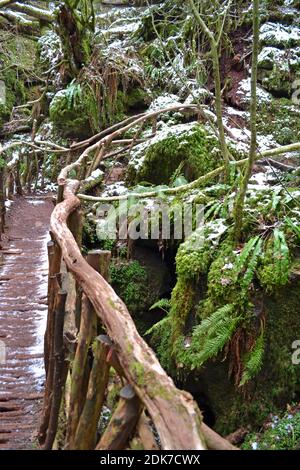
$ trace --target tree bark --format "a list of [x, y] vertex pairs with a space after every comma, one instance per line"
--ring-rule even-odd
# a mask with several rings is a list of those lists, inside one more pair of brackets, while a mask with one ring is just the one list
[[250, 152], [246, 167], [244, 176], [243, 176], [240, 189], [238, 193], [235, 208], [235, 214], [234, 237], [237, 244], [240, 240], [243, 220], [244, 203], [249, 182], [256, 158], [257, 146], [257, 82], [258, 64], [259, 42], [259, 37], [260, 15], [259, 10], [260, 0], [253, 0], [253, 40], [252, 63], [251, 86], [251, 108], [250, 110], [251, 138]]
[[79, 450], [90, 450], [95, 448], [96, 440], [97, 426], [104, 401], [106, 388], [108, 383], [110, 366], [106, 359], [109, 351], [109, 347], [99, 339], [97, 338], [94, 344], [94, 357], [92, 369], [91, 371], [86, 399], [83, 410], [81, 414], [74, 442], [74, 449]]
[[60, 290], [57, 297], [57, 303], [55, 311], [55, 322], [53, 343], [54, 367], [53, 382], [51, 406], [49, 424], [47, 432], [47, 436], [45, 441], [44, 450], [51, 450], [54, 442], [57, 430], [59, 414], [62, 396], [62, 389], [63, 389], [66, 377], [66, 373], [64, 373], [64, 360], [63, 335], [64, 318], [67, 293], [64, 291]]
[[118, 404], [104, 433], [96, 447], [96, 450], [120, 450], [124, 449], [127, 442], [134, 430], [141, 414], [142, 408], [140, 400], [131, 387], [132, 393], [127, 397], [125, 395], [122, 397], [123, 388], [121, 392], [121, 397]]
[[53, 343], [55, 319], [55, 303], [59, 287], [57, 277], [60, 272], [61, 260], [61, 251], [59, 246], [55, 242], [51, 241], [47, 245], [48, 251], [49, 272], [48, 281], [48, 310], [46, 330], [44, 340], [44, 360], [46, 375], [46, 380], [44, 393], [43, 408], [38, 438], [40, 444], [43, 445], [45, 441], [50, 417], [53, 380], [54, 374], [54, 360]]
[[76, 432], [80, 417], [82, 411], [85, 403], [89, 377], [88, 352], [92, 338], [93, 328], [93, 322], [90, 320], [93, 313], [93, 309], [89, 300], [85, 294], [83, 294], [80, 327], [78, 337], [78, 342], [74, 360], [72, 366], [69, 417], [67, 431], [67, 445], [70, 450], [74, 449], [74, 443]]

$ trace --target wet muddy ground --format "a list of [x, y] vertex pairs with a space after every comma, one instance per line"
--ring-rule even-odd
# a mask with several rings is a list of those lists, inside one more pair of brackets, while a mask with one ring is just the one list
[[[7, 230], [2, 242], [2, 251], [0, 251], [0, 345], [1, 349], [0, 362], [0, 449], [32, 449], [36, 447], [35, 440], [38, 426], [44, 379], [43, 352], [43, 338], [46, 321], [47, 307], [47, 252], [46, 245], [49, 238], [48, 232], [50, 216], [53, 206], [51, 197], [27, 196], [15, 198], [7, 214], [6, 220]], [[4, 348], [6, 355], [4, 359]]]

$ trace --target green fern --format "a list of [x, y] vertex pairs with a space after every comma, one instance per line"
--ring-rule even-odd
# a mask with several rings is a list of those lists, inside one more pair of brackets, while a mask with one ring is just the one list
[[68, 109], [76, 108], [80, 103], [82, 94], [80, 84], [74, 82], [76, 81], [74, 79], [69, 85], [66, 91], [66, 96]]
[[289, 249], [286, 242], [285, 236], [283, 232], [276, 228], [274, 231], [274, 257], [276, 272], [276, 279], [280, 285], [284, 285], [288, 282], [290, 265]]
[[300, 238], [300, 227], [293, 222], [289, 217], [286, 217], [285, 221], [288, 226], [290, 227], [297, 237], [299, 240]]
[[202, 321], [200, 325], [195, 328], [192, 337], [191, 346], [189, 352], [191, 367], [193, 368], [200, 367], [205, 362], [219, 353], [232, 336], [241, 320], [241, 317], [234, 316], [234, 305], [228, 304], [219, 309], [207, 318]]
[[163, 310], [168, 313], [171, 307], [171, 301], [172, 300], [163, 298], [154, 303], [149, 309], [149, 311], [151, 311], [158, 308], [159, 309]]
[[246, 361], [244, 365], [244, 370], [239, 386], [242, 387], [258, 373], [262, 367], [265, 348], [264, 336], [264, 332], [263, 330], [257, 339], [253, 348], [251, 352], [247, 356]]
[[252, 254], [248, 262], [248, 265], [242, 281], [242, 287], [246, 289], [248, 289], [250, 285], [253, 280], [254, 276], [262, 251], [263, 243], [261, 239], [259, 239], [256, 244]]
[[234, 267], [235, 278], [237, 279], [239, 275], [245, 267], [247, 263], [248, 258], [258, 242], [259, 242], [259, 236], [250, 239], [244, 247], [237, 260]]

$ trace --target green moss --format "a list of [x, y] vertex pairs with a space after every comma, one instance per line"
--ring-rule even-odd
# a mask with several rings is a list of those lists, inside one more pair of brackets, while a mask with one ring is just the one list
[[195, 287], [194, 283], [179, 278], [174, 289], [172, 293], [170, 315], [172, 335], [172, 343], [174, 346], [178, 338], [185, 330], [188, 318], [194, 306], [195, 302]]
[[49, 113], [50, 111], [50, 118], [54, 125], [60, 130], [63, 135], [71, 137], [85, 137], [91, 134], [91, 130], [89, 118], [85, 104], [82, 99], [81, 88], [77, 89], [77, 95], [75, 95], [75, 90], [72, 96], [72, 92], [71, 85], [69, 87], [56, 93], [50, 104]]
[[136, 384], [141, 387], [145, 385], [145, 373], [144, 368], [142, 364], [137, 362], [133, 362], [135, 363], [130, 364], [130, 371], [133, 376], [134, 376]]
[[[90, 250], [95, 248], [99, 248], [99, 241], [96, 232], [96, 222], [89, 218], [85, 217], [84, 219], [83, 230], [82, 240], [83, 250], [86, 252]], [[102, 249], [108, 249], [104, 246], [101, 246]]]
[[219, 163], [220, 153], [218, 149], [218, 143], [215, 137], [202, 125], [198, 124], [177, 125], [161, 132], [151, 141], [149, 145], [137, 147], [137, 151], [133, 155], [132, 159], [129, 163], [128, 179], [133, 185], [144, 180], [153, 184], [168, 184], [172, 176], [179, 166], [183, 166], [183, 174], [189, 180], [193, 180], [206, 173], [214, 169]]
[[176, 258], [176, 271], [179, 277], [183, 279], [199, 279], [200, 274], [206, 273], [214, 257], [215, 253], [218, 248], [218, 242], [222, 235], [226, 232], [227, 228], [224, 219], [217, 219], [211, 222], [207, 222], [203, 227], [197, 228], [186, 241], [180, 245]]
[[114, 260], [110, 268], [110, 275], [112, 286], [120, 296], [127, 306], [130, 312], [133, 316], [140, 315], [145, 311], [147, 303], [147, 275], [145, 270], [138, 261], [133, 261], [127, 262], [118, 260]]
[[[1, 51], [2, 66], [0, 72], [0, 80], [4, 82], [5, 86], [5, 103], [0, 103], [0, 128], [9, 118], [13, 106], [24, 103], [26, 101], [28, 94], [28, 90], [25, 84], [25, 78], [31, 75], [32, 72], [38, 73], [35, 66], [36, 52], [36, 42], [29, 38], [24, 37], [20, 35], [10, 35], [9, 33], [0, 31]], [[3, 41], [1, 41], [2, 37], [3, 33]]]
[[149, 93], [142, 89], [137, 87], [138, 88], [129, 89], [126, 93], [122, 92], [119, 92], [119, 97], [123, 100], [126, 110], [132, 110], [145, 108], [149, 103]]
[[288, 250], [287, 246], [284, 253], [276, 248], [276, 241], [274, 237], [271, 237], [266, 244], [266, 248], [259, 267], [257, 275], [258, 275], [258, 279], [261, 285], [265, 290], [265, 291], [270, 293], [275, 291], [279, 286], [284, 286], [288, 283], [289, 279], [290, 267], [290, 259]]
[[289, 100], [285, 98], [277, 99], [274, 98], [270, 104], [263, 106], [258, 114], [258, 129], [260, 133], [265, 135], [270, 134], [274, 136], [277, 142], [281, 145], [287, 145], [293, 143], [299, 142], [300, 138], [300, 128], [299, 109]]

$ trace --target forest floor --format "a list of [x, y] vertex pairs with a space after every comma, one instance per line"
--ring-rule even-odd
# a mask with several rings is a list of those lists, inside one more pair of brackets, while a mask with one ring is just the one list
[[0, 449], [33, 449], [38, 425], [44, 379], [43, 350], [43, 340], [47, 311], [47, 242], [49, 238], [48, 227], [53, 204], [50, 196], [37, 196], [30, 195], [22, 197], [16, 197], [8, 211], [6, 220], [7, 228], [2, 241], [2, 251], [0, 250], [0, 312], [1, 324], [0, 339], [6, 346], [6, 362], [0, 365]]

